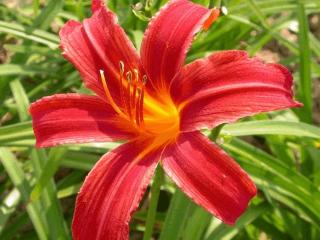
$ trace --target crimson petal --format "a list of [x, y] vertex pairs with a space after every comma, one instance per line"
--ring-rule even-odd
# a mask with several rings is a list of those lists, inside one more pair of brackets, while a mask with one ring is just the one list
[[134, 47], [126, 35], [124, 31], [118, 24], [116, 15], [104, 7], [99, 7], [100, 1], [94, 1], [92, 7], [95, 12], [91, 18], [84, 20], [83, 24], [71, 20], [64, 26], [60, 32], [61, 43], [61, 47], [63, 51], [63, 56], [73, 64], [79, 71], [87, 87], [92, 90], [104, 99], [106, 99], [105, 94], [101, 80], [99, 71], [104, 70], [109, 89], [113, 97], [117, 102], [119, 99], [120, 83], [119, 79], [120, 77], [119, 73], [120, 71], [119, 62], [122, 61], [125, 67], [125, 71], [136, 69], [141, 71], [139, 57]]
[[194, 35], [203, 26], [206, 28], [216, 19], [211, 16], [212, 11], [202, 6], [186, 0], [172, 0], [166, 5], [159, 12], [150, 23], [144, 37], [141, 48], [141, 60], [154, 88], [159, 89], [167, 88], [174, 75], [175, 75], [184, 63], [187, 51], [191, 44]]
[[98, 10], [102, 7], [105, 7], [104, 0], [92, 0], [91, 7], [92, 13], [96, 12]]
[[89, 96], [77, 94], [59, 94], [48, 97], [45, 97], [32, 104], [29, 110], [32, 116], [33, 122], [33, 127], [37, 142], [37, 147], [47, 147], [61, 144], [100, 141], [106, 141], [126, 139], [130, 139], [135, 135], [128, 126], [131, 126], [127, 122], [119, 117], [110, 106], [99, 98], [94, 96]]
[[223, 51], [214, 54], [207, 58], [201, 59], [187, 65], [175, 76], [170, 89], [172, 97], [181, 110], [181, 127], [182, 131], [192, 131], [201, 128], [207, 127], [211, 128], [223, 123], [227, 123], [232, 122], [244, 116], [250, 116], [257, 113], [271, 111], [293, 107], [297, 107], [302, 105], [293, 100], [292, 85], [292, 77], [289, 71], [284, 67], [278, 64], [265, 64], [255, 58], [249, 58], [246, 52], [240, 51]]
[[239, 165], [222, 150], [198, 132], [191, 132], [189, 133], [182, 133], [175, 144], [169, 145], [165, 150], [162, 156], [162, 163], [166, 172], [181, 189], [198, 204], [228, 224], [234, 224], [236, 220], [245, 210], [251, 198], [255, 196], [256, 192], [256, 187], [245, 172], [241, 169]]
[[129, 142], [112, 151], [103, 156], [91, 171], [85, 180], [77, 199], [72, 228], [74, 240], [87, 240], [89, 239], [102, 240], [106, 239], [111, 240], [127, 240], [129, 236], [129, 222], [132, 214], [137, 208], [150, 179], [154, 172], [159, 157], [160, 151], [155, 151], [143, 156], [140, 155], [148, 145], [148, 142]]

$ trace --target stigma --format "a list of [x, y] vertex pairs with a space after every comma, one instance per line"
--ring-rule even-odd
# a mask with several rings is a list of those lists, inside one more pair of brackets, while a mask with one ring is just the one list
[[119, 100], [116, 102], [109, 91], [107, 79], [103, 70], [100, 70], [100, 79], [107, 99], [109, 103], [114, 110], [118, 114], [122, 117], [130, 121], [140, 128], [144, 128], [144, 118], [143, 114], [144, 106], [144, 98], [145, 86], [147, 82], [147, 75], [141, 75], [138, 69], [128, 69], [126, 71], [124, 63], [121, 61], [119, 61], [119, 70], [118, 81], [119, 85], [120, 101]]

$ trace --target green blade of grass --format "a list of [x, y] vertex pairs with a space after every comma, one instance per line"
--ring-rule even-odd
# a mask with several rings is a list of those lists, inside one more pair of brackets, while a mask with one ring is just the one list
[[44, 218], [42, 217], [39, 202], [34, 202], [32, 203], [28, 202], [29, 198], [29, 194], [31, 191], [30, 185], [26, 179], [23, 172], [18, 163], [15, 157], [8, 149], [4, 148], [0, 148], [0, 159], [10, 178], [15, 186], [19, 191], [23, 199], [26, 203], [27, 212], [40, 239], [48, 239], [48, 233], [47, 224]]
[[29, 122], [24, 122], [10, 125], [2, 127], [0, 127], [0, 145], [3, 143], [9, 144], [7, 143], [11, 142], [26, 139], [34, 139], [34, 135], [32, 127], [32, 123], [28, 121]]
[[[44, 187], [41, 195], [41, 199], [43, 203], [43, 211], [49, 223], [49, 228], [50, 236], [54, 239], [70, 239], [70, 234], [67, 228], [59, 201], [57, 197], [57, 192], [55, 184], [52, 178], [48, 182]], [[44, 149], [39, 150], [33, 149], [31, 153], [31, 161], [36, 176], [39, 181], [42, 175], [48, 160]]]
[[26, 75], [44, 73], [50, 73], [50, 71], [41, 67], [35, 66], [30, 66], [15, 64], [4, 64], [0, 65], [0, 76], [17, 75]]
[[25, 121], [28, 119], [29, 119], [28, 109], [30, 102], [29, 104], [29, 100], [21, 83], [19, 79], [16, 79], [10, 82], [10, 84], [11, 90], [16, 103], [20, 120], [21, 121]]
[[143, 240], [150, 240], [152, 236], [153, 231], [153, 227], [156, 219], [157, 207], [160, 193], [160, 189], [163, 181], [164, 175], [163, 176], [164, 173], [161, 167], [159, 165], [156, 170], [155, 176], [151, 188], [151, 198], [147, 215], [146, 222], [145, 230], [143, 238]]
[[5, 226], [9, 218], [15, 211], [21, 199], [21, 197], [20, 193], [17, 188], [15, 188], [9, 192], [4, 198], [0, 206], [0, 235], [1, 237], [1, 233]]
[[32, 40], [32, 41], [46, 45], [52, 49], [54, 49], [58, 48], [59, 41], [60, 41], [58, 37], [55, 35], [42, 30], [30, 28], [31, 27], [26, 27], [22, 25], [15, 23], [9, 23], [4, 21], [0, 21], [0, 32], [2, 32], [26, 39]]
[[44, 189], [50, 181], [58, 169], [62, 160], [62, 156], [66, 153], [67, 149], [62, 147], [56, 147], [51, 149], [49, 155], [48, 160], [42, 170], [41, 175], [37, 181], [31, 193], [30, 199], [32, 202], [37, 200]]
[[299, 58], [300, 71], [299, 72], [300, 76], [299, 89], [299, 96], [301, 100], [304, 104], [303, 113], [299, 114], [300, 118], [305, 122], [312, 123], [312, 89], [311, 66], [311, 53], [309, 43], [309, 26], [304, 4], [301, 0], [297, 0], [297, 8], [299, 24], [299, 49], [300, 53]]
[[175, 239], [179, 239], [182, 233], [182, 230], [188, 218], [189, 210], [194, 207], [194, 205], [188, 197], [178, 189], [177, 188], [171, 200], [170, 206], [166, 216], [164, 224], [160, 235], [159, 240]]
[[48, 28], [53, 21], [57, 14], [59, 13], [63, 6], [64, 2], [64, 0], [51, 0], [41, 12], [39, 16], [34, 20], [33, 27], [36, 28], [42, 29], [44, 30]]
[[280, 135], [289, 136], [304, 137], [308, 137], [318, 139], [320, 139], [320, 128], [314, 126], [309, 124], [298, 122], [291, 122], [268, 120], [262, 120], [258, 121], [253, 121], [243, 122], [225, 125], [221, 132], [221, 134], [236, 136], [262, 135]]
[[229, 226], [221, 223], [208, 233], [207, 234], [208, 236], [204, 239], [207, 240], [222, 240], [231, 239], [234, 237], [245, 227], [264, 213], [267, 212], [271, 211], [271, 209], [270, 205], [265, 202], [263, 202], [255, 206], [250, 206], [246, 211], [239, 219], [236, 223], [235, 226]]

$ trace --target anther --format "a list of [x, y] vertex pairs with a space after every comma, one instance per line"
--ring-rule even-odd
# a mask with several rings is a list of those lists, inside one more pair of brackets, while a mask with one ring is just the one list
[[138, 82], [139, 78], [139, 71], [136, 69], [133, 70], [135, 77], [135, 82]]
[[120, 74], [123, 74], [124, 72], [124, 63], [121, 61], [119, 61]]
[[132, 81], [132, 72], [130, 71], [129, 70], [126, 74], [127, 79], [130, 84]]
[[125, 112], [128, 112], [128, 107], [125, 100], [124, 86], [123, 83], [123, 75], [125, 70], [123, 61], [119, 61], [120, 77], [120, 94], [121, 104], [122, 106], [125, 110]]
[[131, 96], [131, 92], [132, 76], [132, 72], [130, 71], [129, 70], [126, 74], [127, 82], [128, 80], [127, 91], [127, 97], [128, 109], [128, 113], [131, 120], [132, 118], [132, 109]]
[[147, 81], [147, 76], [145, 75], [143, 75], [142, 80], [143, 85], [146, 85]]

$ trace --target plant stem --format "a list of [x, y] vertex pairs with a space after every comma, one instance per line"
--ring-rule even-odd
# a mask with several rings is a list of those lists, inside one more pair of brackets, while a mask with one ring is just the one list
[[151, 189], [151, 198], [149, 208], [148, 210], [146, 224], [146, 228], [144, 234], [143, 240], [150, 240], [152, 236], [153, 228], [155, 221], [157, 209], [158, 202], [160, 193], [160, 189], [162, 184], [164, 175], [161, 166], [159, 165], [156, 170], [156, 171], [153, 183]]

